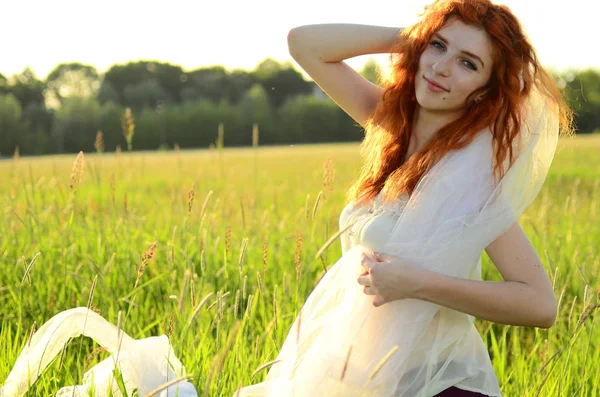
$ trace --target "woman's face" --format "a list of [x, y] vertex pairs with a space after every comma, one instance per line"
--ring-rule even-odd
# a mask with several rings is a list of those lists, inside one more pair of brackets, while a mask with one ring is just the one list
[[463, 110], [466, 105], [466, 99], [472, 92], [486, 84], [490, 78], [492, 66], [492, 45], [486, 32], [482, 29], [472, 25], [468, 25], [457, 19], [452, 19], [434, 34], [420, 58], [418, 71], [415, 77], [415, 83], [416, 99], [421, 107], [432, 112], [457, 112]]

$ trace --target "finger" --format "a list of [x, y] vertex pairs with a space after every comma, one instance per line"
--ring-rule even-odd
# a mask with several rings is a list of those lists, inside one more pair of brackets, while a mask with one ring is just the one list
[[366, 269], [370, 270], [372, 267], [374, 263], [370, 260], [367, 258], [366, 258], [362, 260], [361, 265]]
[[371, 262], [369, 260], [366, 256], [361, 256], [360, 264], [363, 269], [364, 269], [363, 272], [364, 274], [368, 274], [370, 271], [371, 266]]
[[368, 276], [360, 276], [358, 279], [358, 284], [360, 285], [367, 286], [371, 286], [370, 277]]
[[391, 258], [386, 254], [377, 252], [374, 252], [374, 256], [378, 262], [382, 262], [387, 261]]

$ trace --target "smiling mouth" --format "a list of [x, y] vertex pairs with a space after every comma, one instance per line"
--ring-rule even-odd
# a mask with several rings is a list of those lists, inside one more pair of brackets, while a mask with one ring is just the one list
[[449, 90], [442, 86], [428, 79], [424, 76], [423, 77], [424, 79], [431, 84], [447, 92], [449, 92]]

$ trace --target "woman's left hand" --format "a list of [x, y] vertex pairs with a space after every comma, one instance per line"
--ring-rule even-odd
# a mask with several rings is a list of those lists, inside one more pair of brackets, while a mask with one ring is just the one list
[[364, 267], [364, 272], [358, 277], [358, 283], [364, 286], [364, 294], [374, 296], [373, 304], [376, 308], [391, 301], [409, 298], [416, 298], [418, 293], [422, 287], [424, 279], [427, 275], [428, 271], [406, 263], [401, 262], [398, 257], [378, 253], [374, 253], [374, 260], [363, 252], [360, 257], [360, 264]]

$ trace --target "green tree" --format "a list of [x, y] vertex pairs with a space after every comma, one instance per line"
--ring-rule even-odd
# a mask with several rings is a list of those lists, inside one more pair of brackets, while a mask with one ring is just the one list
[[11, 155], [19, 144], [23, 129], [21, 123], [21, 116], [22, 110], [21, 105], [17, 99], [13, 94], [0, 94], [0, 155]]
[[0, 72], [0, 94], [4, 94], [8, 92], [9, 91], [8, 82], [7, 78], [2, 74]]
[[[250, 139], [253, 124], [257, 123], [260, 129], [261, 139], [264, 143], [276, 141], [274, 134], [274, 113], [269, 101], [269, 97], [263, 86], [257, 83], [252, 86], [246, 93], [239, 103], [238, 108], [243, 121], [240, 127], [242, 131], [246, 131]], [[228, 137], [227, 132], [225, 135], [225, 143], [227, 146]]]
[[381, 75], [381, 67], [373, 57], [369, 57], [361, 69], [360, 74], [365, 78], [371, 82], [375, 84], [379, 84], [379, 80]]
[[96, 134], [99, 128], [99, 123], [101, 112], [101, 107], [95, 98], [82, 98], [73, 96], [66, 99], [64, 104], [55, 113], [55, 120], [53, 128], [53, 136], [56, 141], [57, 148], [60, 153], [66, 152], [71, 153], [81, 151], [93, 151]]
[[563, 74], [561, 82], [564, 87], [563, 92], [567, 101], [575, 113], [574, 122], [578, 133], [588, 133], [600, 128], [600, 72], [590, 69], [580, 71], [569, 71]]
[[306, 81], [300, 73], [294, 69], [290, 62], [281, 63], [269, 58], [260, 63], [253, 72], [257, 82], [261, 84], [263, 88], [268, 95], [271, 106], [277, 109], [284, 103], [286, 99], [303, 94], [308, 94], [312, 91], [310, 82]]
[[[132, 62], [122, 65], [114, 65], [105, 73], [102, 85], [110, 84], [111, 88], [107, 89], [101, 86], [101, 92], [106, 93], [107, 91], [114, 90], [119, 104], [137, 109], [141, 106], [146, 106], [155, 107], [162, 103], [180, 103], [181, 99], [180, 95], [187, 78], [181, 67], [167, 63], [152, 61], [139, 61], [137, 62]], [[159, 91], [163, 97], [158, 98], [154, 97], [150, 100], [140, 100], [139, 94], [145, 92], [155, 96]], [[134, 98], [138, 103], [129, 102]], [[150, 105], [147, 104], [153, 101]]]
[[57, 66], [51, 71], [46, 79], [46, 93], [45, 91], [46, 104], [48, 108], [56, 108], [63, 104], [66, 98], [73, 96], [81, 97], [83, 98], [97, 95], [101, 82], [97, 70], [92, 66], [75, 62], [73, 63], [62, 63]]
[[105, 151], [115, 151], [118, 144], [123, 148], [126, 143], [122, 131], [121, 118], [125, 110], [119, 105], [111, 101], [109, 101], [102, 104], [101, 106], [98, 125], [98, 129], [103, 132]]
[[46, 88], [45, 83], [38, 79], [31, 68], [27, 67], [23, 71], [22, 73], [12, 76], [9, 80], [9, 86], [8, 91], [14, 95], [20, 103], [22, 108], [24, 108], [33, 103], [42, 104], [45, 102], [44, 92]]
[[299, 95], [287, 101], [278, 111], [278, 118], [280, 122], [279, 130], [285, 135], [281, 137], [282, 141], [294, 143], [307, 142], [328, 142], [332, 141], [332, 136], [338, 127], [338, 120], [337, 113], [339, 108], [331, 99], [327, 98], [320, 99], [313, 96], [309, 96]]

